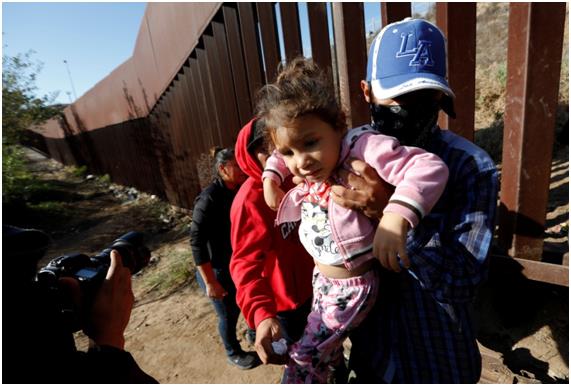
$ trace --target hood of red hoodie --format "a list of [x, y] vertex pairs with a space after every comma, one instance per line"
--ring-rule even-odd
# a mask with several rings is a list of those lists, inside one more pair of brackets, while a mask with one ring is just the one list
[[253, 129], [256, 118], [254, 118], [241, 129], [238, 135], [235, 147], [235, 159], [242, 171], [248, 175], [248, 176], [260, 181], [263, 171], [257, 159], [250, 154], [247, 149], [247, 145]]

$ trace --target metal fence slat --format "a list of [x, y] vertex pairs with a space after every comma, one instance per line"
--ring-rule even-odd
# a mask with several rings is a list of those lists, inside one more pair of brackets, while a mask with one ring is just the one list
[[328, 71], [332, 82], [331, 43], [329, 37], [328, 22], [326, 4], [322, 2], [320, 3], [308, 3], [307, 6], [309, 22], [312, 55], [313, 59], [323, 70]]
[[278, 66], [281, 61], [278, 44], [277, 31], [276, 17], [273, 3], [264, 2], [256, 3], [262, 39], [262, 43], [266, 75], [266, 83], [272, 83], [276, 78]]
[[474, 137], [475, 89], [476, 45], [476, 3], [436, 3], [436, 18], [438, 27], [442, 30], [447, 39], [447, 61], [448, 79], [450, 86], [455, 94], [454, 106], [457, 117], [453, 119], [443, 112], [440, 113], [439, 123], [441, 127], [446, 128], [472, 141]]
[[533, 260], [540, 260], [543, 250], [543, 240], [554, 135], [555, 113], [557, 105], [565, 13], [565, 3], [510, 3], [508, 51], [506, 109], [504, 124], [499, 239], [501, 245], [514, 257]]
[[253, 112], [255, 102], [254, 98], [257, 92], [264, 83], [264, 78], [262, 73], [257, 30], [254, 15], [252, 3], [238, 3], [239, 23], [241, 33], [244, 62], [248, 79], [247, 83], [251, 98], [251, 109]]
[[301, 42], [301, 37], [298, 8], [297, 3], [289, 2], [279, 2], [283, 35], [285, 55], [286, 55], [286, 60], [289, 61], [298, 56], [302, 56], [303, 52]]
[[394, 22], [396, 22], [411, 16], [411, 2], [381, 2], [381, 26], [383, 27]]
[[236, 100], [238, 109], [240, 126], [244, 125], [252, 116], [252, 99], [250, 95], [247, 78], [241, 40], [240, 27], [239, 29], [237, 10], [233, 7], [225, 5], [222, 8], [227, 37], [230, 63], [235, 86], [236, 96]]
[[348, 115], [348, 126], [355, 127], [370, 122], [370, 113], [361, 91], [360, 81], [365, 78], [366, 62], [367, 58], [363, 9], [363, 3], [333, 3], [333, 20], [339, 78], [339, 90], [341, 103]]

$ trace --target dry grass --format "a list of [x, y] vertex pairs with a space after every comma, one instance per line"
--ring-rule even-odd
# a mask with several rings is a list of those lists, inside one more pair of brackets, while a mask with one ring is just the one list
[[[475, 142], [489, 153], [496, 162], [501, 162], [506, 90], [507, 70], [507, 48], [509, 3], [478, 3], [477, 8], [476, 97], [475, 126]], [[568, 145], [569, 111], [569, 81], [568, 38], [568, 24], [566, 19], [562, 56], [561, 73], [559, 91], [559, 104], [556, 117], [555, 138], [554, 148], [555, 154]]]

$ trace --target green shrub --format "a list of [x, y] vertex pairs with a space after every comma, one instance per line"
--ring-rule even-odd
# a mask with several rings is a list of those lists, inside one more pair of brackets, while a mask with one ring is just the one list
[[111, 183], [111, 179], [109, 175], [110, 174], [105, 174], [105, 175], [97, 177], [97, 180], [100, 184], [107, 185]]
[[85, 177], [87, 173], [87, 166], [85, 165], [84, 165], [77, 167], [73, 167], [71, 170], [71, 174], [77, 177]]
[[2, 193], [3, 203], [7, 203], [12, 201], [21, 199], [25, 194], [25, 190], [33, 180], [31, 175], [28, 170], [23, 151], [21, 147], [17, 145], [4, 145], [2, 148]]

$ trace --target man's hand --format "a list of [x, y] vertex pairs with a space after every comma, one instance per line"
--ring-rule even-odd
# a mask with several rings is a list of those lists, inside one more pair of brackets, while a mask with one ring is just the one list
[[331, 191], [331, 196], [336, 203], [349, 209], [362, 211], [366, 216], [373, 218], [380, 218], [390, 196], [395, 189], [379, 177], [374, 169], [368, 165], [363, 161], [356, 159], [351, 159], [348, 164], [356, 174], [342, 169], [338, 174], [351, 189], [346, 188], [340, 185], [333, 185]]
[[281, 338], [281, 327], [277, 319], [273, 318], [268, 318], [259, 323], [256, 329], [256, 338], [254, 346], [261, 360], [265, 364], [285, 364], [288, 360], [288, 354], [279, 355], [275, 353], [272, 347], [272, 342], [277, 341]]
[[112, 346], [120, 349], [124, 349], [124, 333], [130, 318], [132, 308], [134, 301], [134, 297], [131, 286], [131, 273], [129, 269], [123, 266], [120, 254], [116, 251], [112, 250], [110, 256], [110, 265], [106, 277], [97, 293], [87, 322], [84, 331], [97, 345], [103, 345]]

